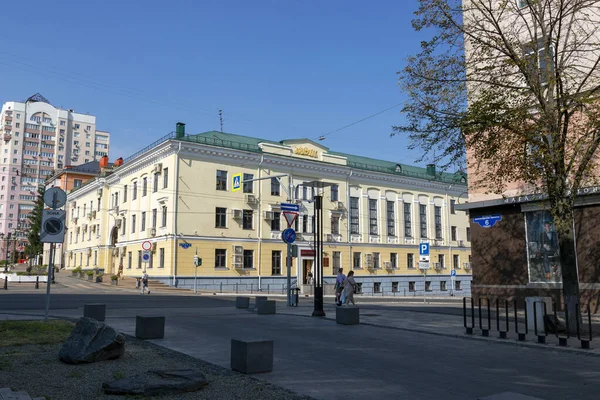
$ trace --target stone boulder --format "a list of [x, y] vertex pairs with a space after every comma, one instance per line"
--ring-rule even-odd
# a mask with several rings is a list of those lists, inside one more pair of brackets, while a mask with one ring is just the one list
[[130, 377], [103, 383], [102, 388], [106, 394], [117, 395], [135, 395], [148, 396], [177, 394], [196, 391], [208, 385], [208, 382], [203, 374], [198, 371], [189, 369], [181, 370], [151, 370], [144, 374], [141, 374]]
[[71, 333], [59, 351], [60, 360], [69, 364], [73, 364], [90, 363], [100, 361], [115, 359], [121, 356], [125, 353], [125, 336], [117, 331], [113, 328], [103, 323], [90, 318], [81, 317], [78, 321]]

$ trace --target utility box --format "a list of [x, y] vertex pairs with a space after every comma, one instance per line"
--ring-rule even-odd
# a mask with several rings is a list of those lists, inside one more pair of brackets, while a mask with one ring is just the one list
[[[530, 334], [534, 334], [536, 325], [539, 333], [544, 333], [544, 303], [546, 306], [546, 314], [553, 314], [552, 303], [552, 298], [548, 297], [526, 297], [525, 300], [526, 304], [527, 322], [527, 327]], [[534, 305], [535, 307], [535, 315], [538, 320], [534, 319]]]

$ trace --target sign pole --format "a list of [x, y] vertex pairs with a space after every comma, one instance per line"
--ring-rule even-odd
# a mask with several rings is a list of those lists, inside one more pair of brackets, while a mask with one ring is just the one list
[[[197, 270], [198, 266], [196, 262], [194, 262], [195, 268], [194, 288], [194, 294], [197, 294]], [[197, 256], [197, 248], [196, 246], [196, 251], [195, 255]], [[196, 256], [195, 261], [197, 258]]]
[[426, 303], [426, 271], [428, 270], [424, 269], [423, 268], [424, 284], [424, 303]]
[[[54, 250], [55, 246], [54, 243], [50, 243], [49, 261], [48, 266], [46, 297], [45, 315], [44, 319], [46, 320], [48, 319], [50, 299], [51, 277], [53, 273], [53, 262]], [[54, 190], [52, 198], [52, 209], [54, 210], [56, 209], [55, 205], [57, 204], [57, 192]]]
[[287, 296], [287, 305], [288, 307], [292, 306], [291, 280], [291, 269], [292, 259], [291, 255], [292, 245], [291, 243], [287, 243], [287, 255], [286, 259], [287, 275], [287, 287], [288, 291]]

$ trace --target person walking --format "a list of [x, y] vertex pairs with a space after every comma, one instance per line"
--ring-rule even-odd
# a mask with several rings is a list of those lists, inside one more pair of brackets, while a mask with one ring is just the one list
[[141, 294], [144, 294], [145, 290], [147, 290], [149, 295], [150, 293], [150, 291], [148, 287], [148, 276], [146, 272], [145, 270], [141, 278], [142, 287], [141, 288]]
[[348, 305], [350, 302], [354, 305], [356, 305], [354, 299], [354, 295], [356, 287], [356, 283], [354, 279], [354, 272], [349, 270], [348, 274], [343, 283], [343, 291], [342, 296], [344, 299], [344, 304]]
[[342, 305], [341, 297], [343, 289], [343, 284], [346, 277], [343, 273], [343, 268], [339, 268], [335, 284], [335, 290], [336, 296], [335, 301], [338, 306]]

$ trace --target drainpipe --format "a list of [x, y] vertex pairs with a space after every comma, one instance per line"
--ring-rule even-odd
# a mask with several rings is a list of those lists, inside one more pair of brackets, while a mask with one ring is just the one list
[[257, 270], [258, 274], [258, 287], [260, 292], [262, 289], [261, 282], [262, 284], [261, 275], [261, 264], [262, 242], [262, 221], [261, 216], [262, 208], [261, 185], [262, 181], [260, 180], [262, 173], [261, 167], [264, 161], [264, 155], [261, 155], [261, 159], [259, 163], [258, 170], [258, 198], [258, 252], [257, 260], [258, 266]]
[[182, 146], [181, 141], [179, 141], [178, 149], [176, 153], [175, 176], [175, 181], [174, 204], [174, 216], [173, 245], [173, 286], [177, 287], [177, 266], [176, 262], [177, 258], [177, 238], [178, 200], [179, 192], [178, 194], [179, 180], [179, 165], [180, 163], [179, 156]]
[[353, 259], [352, 254], [353, 248], [351, 240], [351, 227], [350, 204], [350, 179], [353, 174], [353, 170], [351, 169], [348, 175], [346, 180], [347, 188], [347, 196], [346, 203], [347, 217], [346, 215], [347, 221], [347, 238], [349, 245], [350, 243], [349, 250], [349, 266], [346, 271], [347, 274], [353, 267]]
[[[450, 214], [450, 202], [448, 192], [452, 188], [451, 184], [446, 190], [446, 203], [447, 225], [447, 229], [449, 246], [448, 250], [449, 254], [449, 259], [448, 261], [452, 271], [453, 267], [454, 269], [452, 254], [452, 239], [451, 235]], [[451, 278], [451, 285], [450, 292], [452, 296], [454, 292], [453, 282]]]

